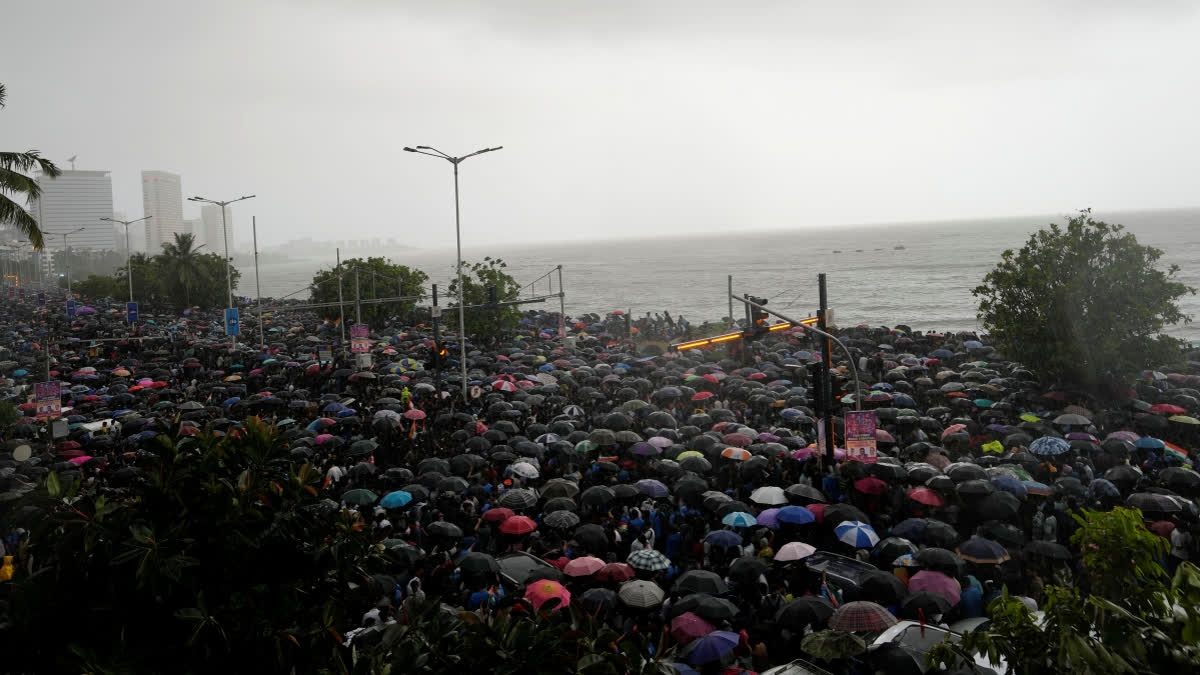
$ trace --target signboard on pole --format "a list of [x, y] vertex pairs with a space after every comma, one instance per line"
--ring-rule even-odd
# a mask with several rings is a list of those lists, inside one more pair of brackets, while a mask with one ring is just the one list
[[370, 352], [369, 327], [365, 324], [354, 324], [350, 326], [351, 348], [351, 352], [357, 354], [364, 354]]
[[56, 381], [34, 383], [34, 393], [37, 419], [53, 419], [59, 416], [61, 409], [61, 382]]
[[323, 345], [318, 348], [318, 360], [322, 362], [328, 362], [332, 361], [332, 349], [330, 345]]
[[138, 321], [138, 302], [127, 302], [126, 307], [127, 321], [132, 324]]
[[74, 318], [76, 315], [76, 304], [74, 300], [68, 299], [66, 302], [66, 313], [69, 318]]
[[226, 335], [232, 336], [236, 336], [241, 334], [239, 311], [237, 308], [226, 308], [224, 311], [224, 318]]
[[875, 411], [851, 411], [846, 413], [844, 418], [847, 459], [869, 463], [877, 462], [877, 449], [875, 432], [877, 425], [876, 415]]

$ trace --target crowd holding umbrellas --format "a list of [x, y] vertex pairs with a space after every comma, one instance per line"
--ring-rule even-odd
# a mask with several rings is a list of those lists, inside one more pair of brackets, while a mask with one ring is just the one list
[[[9, 431], [0, 461], [0, 501], [18, 500], [50, 472], [120, 488], [140, 479], [158, 434], [234, 434], [251, 415], [277, 426], [294, 462], [320, 466], [331, 507], [358, 511], [396, 562], [360, 626], [346, 626], [348, 640], [368, 648], [411, 597], [438, 598], [449, 607], [487, 613], [522, 604], [547, 612], [576, 606], [616, 628], [670, 635], [680, 672], [744, 672], [806, 660], [828, 669], [909, 668], [911, 653], [874, 648], [873, 640], [901, 620], [940, 625], [983, 617], [985, 604], [1005, 587], [1036, 609], [1044, 582], [1070, 579], [1079, 561], [1069, 541], [1081, 509], [1140, 508], [1149, 529], [1170, 542], [1166, 568], [1195, 557], [1200, 475], [1190, 467], [1200, 428], [1200, 375], [1147, 370], [1119, 404], [1102, 404], [1083, 393], [1046, 387], [1028, 370], [990, 349], [985, 336], [863, 326], [838, 331], [865, 379], [855, 383], [846, 362], [834, 358], [835, 426], [833, 462], [820, 445], [812, 377], [820, 346], [801, 328], [773, 333], [733, 359], [717, 352], [660, 353], [609, 334], [604, 324], [565, 320], [569, 338], [557, 338], [558, 316], [528, 312], [513, 336], [468, 346], [467, 398], [461, 397], [457, 363], [433, 372], [434, 335], [425, 326], [378, 326], [371, 335], [370, 366], [334, 347], [331, 360], [320, 360], [321, 347], [338, 342], [339, 327], [311, 311], [279, 309], [264, 326], [266, 345], [231, 346], [217, 317], [195, 312], [129, 328], [120, 312], [87, 305], [70, 318], [11, 299], [1, 310], [3, 390], [22, 415]], [[873, 462], [847, 460], [842, 414], [857, 404], [875, 413], [877, 456]], [[31, 384], [48, 378], [62, 382], [62, 424], [57, 433], [37, 416]], [[3, 532], [10, 555], [20, 550], [20, 531]]]

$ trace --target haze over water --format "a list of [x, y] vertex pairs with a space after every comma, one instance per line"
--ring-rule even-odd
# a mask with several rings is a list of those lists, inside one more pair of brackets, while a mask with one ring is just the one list
[[[969, 292], [998, 261], [1004, 249], [1021, 247], [1031, 233], [1055, 219], [1042, 216], [1006, 219], [823, 228], [631, 240], [609, 240], [584, 243], [472, 247], [468, 223], [464, 223], [464, 260], [473, 261], [488, 255], [504, 258], [511, 274], [524, 285], [562, 264], [568, 314], [630, 310], [636, 315], [666, 310], [695, 324], [727, 315], [726, 274], [734, 275], [734, 292], [769, 297], [770, 306], [802, 318], [817, 310], [817, 273], [828, 273], [830, 302], [839, 324], [894, 325], [901, 322], [925, 330], [976, 330], [975, 299]], [[1124, 224], [1141, 242], [1165, 250], [1161, 265], [1179, 264], [1179, 280], [1200, 288], [1200, 209], [1181, 210], [1096, 214], [1101, 219]], [[317, 269], [335, 264], [332, 248], [319, 257], [262, 263], [263, 296], [280, 296], [304, 289]], [[393, 261], [423, 269], [445, 292], [454, 269], [454, 250], [413, 250], [390, 256]], [[1173, 327], [1170, 333], [1191, 340], [1200, 339], [1200, 324]], [[1200, 296], [1187, 296], [1181, 301], [1185, 311], [1200, 319]], [[243, 266], [241, 293], [253, 295], [254, 269]], [[528, 306], [557, 312], [557, 300]], [[543, 279], [535, 294], [558, 290]], [[735, 317], [742, 317], [741, 307], [734, 307]]]

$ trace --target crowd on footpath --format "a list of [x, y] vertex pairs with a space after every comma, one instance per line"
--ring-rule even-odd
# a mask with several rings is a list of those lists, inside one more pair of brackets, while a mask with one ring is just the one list
[[[278, 310], [263, 324], [264, 344], [258, 346], [253, 319], [242, 324], [250, 343], [231, 347], [218, 316], [197, 311], [128, 327], [121, 312], [84, 306], [71, 318], [12, 299], [0, 309], [0, 387], [22, 416], [10, 428], [0, 460], [0, 500], [17, 500], [50, 471], [97, 486], [135, 482], [153, 438], [179, 423], [180, 433], [232, 432], [253, 415], [279, 428], [294, 462], [319, 465], [329, 499], [362, 515], [394, 562], [373, 605], [362, 607], [362, 625], [346, 627], [349, 643], [369, 647], [390, 623], [405, 620], [405, 602], [430, 599], [467, 611], [579, 607], [620, 631], [671, 636], [683, 671], [752, 672], [807, 658], [801, 638], [826, 630], [852, 632], [868, 642], [902, 620], [942, 626], [984, 617], [986, 604], [1005, 589], [1036, 611], [1046, 584], [1073, 585], [1080, 557], [1070, 542], [1082, 510], [1137, 506], [1148, 529], [1166, 540], [1165, 570], [1197, 557], [1199, 475], [1191, 468], [1200, 422], [1200, 362], [1143, 374], [1133, 387], [1115, 386], [1104, 402], [1079, 391], [1046, 387], [1032, 372], [993, 350], [982, 335], [861, 326], [836, 331], [844, 348], [830, 355], [834, 452], [828, 457], [819, 423], [820, 343], [800, 326], [748, 342], [734, 358], [718, 351], [639, 349], [639, 339], [686, 336], [687, 319], [588, 315], [575, 319], [529, 311], [509, 336], [467, 344], [467, 382], [461, 380], [454, 335], [436, 343], [428, 325], [373, 326], [367, 360], [338, 345], [343, 327], [308, 310]], [[62, 424], [57, 430], [36, 418], [33, 383], [61, 380]], [[874, 413], [873, 452], [847, 451], [846, 418], [857, 408]], [[23, 564], [24, 531], [1, 532], [2, 582]], [[874, 666], [864, 654], [848, 666], [869, 673]], [[451, 347], [436, 371], [436, 346]]]

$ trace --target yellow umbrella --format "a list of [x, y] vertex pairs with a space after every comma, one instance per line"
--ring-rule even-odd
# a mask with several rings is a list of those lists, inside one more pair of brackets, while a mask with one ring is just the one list
[[1029, 413], [1025, 413], [1020, 415], [1020, 419], [1026, 422], [1035, 423], [1042, 421], [1041, 418]]
[[676, 458], [676, 461], [681, 461], [687, 458], [692, 456], [699, 457], [703, 458], [704, 456], [701, 452], [694, 450], [689, 450], [679, 454]]

